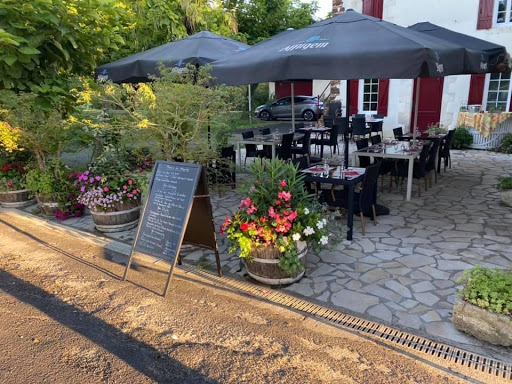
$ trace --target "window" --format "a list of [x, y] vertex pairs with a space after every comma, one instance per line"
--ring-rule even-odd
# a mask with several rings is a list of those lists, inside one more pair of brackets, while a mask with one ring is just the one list
[[511, 73], [494, 73], [489, 76], [488, 80], [486, 104], [486, 111], [492, 111], [497, 110], [506, 111], [508, 110], [510, 94], [510, 83]]
[[362, 97], [362, 105], [360, 105], [359, 110], [365, 112], [373, 113], [377, 113], [378, 105], [379, 79], [364, 79], [361, 83], [363, 89], [361, 93]]
[[498, 0], [496, 6], [496, 19], [495, 19], [497, 24], [512, 24], [512, 0]]

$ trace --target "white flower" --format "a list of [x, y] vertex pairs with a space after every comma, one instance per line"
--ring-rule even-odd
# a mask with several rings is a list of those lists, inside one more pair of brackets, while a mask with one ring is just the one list
[[311, 227], [310, 226], [306, 227], [303, 231], [304, 235], [308, 236], [314, 234], [315, 232], [315, 230]]
[[323, 218], [325, 219], [322, 219], [322, 221], [325, 227], [326, 224], [327, 226], [327, 219]]
[[295, 233], [292, 235], [292, 239], [295, 241], [299, 241], [301, 237], [302, 236], [298, 233]]
[[316, 225], [318, 229], [322, 229], [323, 228], [325, 224], [324, 223], [321, 219], [320, 221], [318, 221]]
[[307, 208], [304, 209], [304, 214], [307, 215], [310, 213], [309, 209]]
[[328, 242], [328, 237], [326, 236], [322, 236], [319, 241], [321, 243], [319, 244], [326, 245]]

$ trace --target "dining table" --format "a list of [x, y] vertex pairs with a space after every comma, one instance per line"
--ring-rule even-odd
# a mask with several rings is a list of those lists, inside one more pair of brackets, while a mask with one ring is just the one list
[[407, 180], [406, 201], [410, 201], [412, 194], [412, 185], [414, 161], [420, 154], [423, 143], [420, 141], [408, 141], [386, 140], [381, 143], [357, 150], [352, 153], [354, 163], [357, 156], [364, 156], [376, 158], [381, 158], [400, 159], [408, 161], [408, 173]]
[[355, 186], [363, 181], [365, 170], [364, 168], [359, 168], [351, 167], [342, 170], [341, 166], [328, 166], [327, 171], [323, 165], [314, 165], [301, 171], [305, 176], [304, 181], [306, 182], [315, 183], [319, 192], [321, 183], [343, 186], [347, 189], [347, 227], [348, 227], [346, 239], [351, 241], [353, 237], [353, 225], [354, 203], [354, 190]]
[[[240, 148], [241, 145], [246, 144], [253, 144], [258, 145], [271, 146], [271, 155], [272, 159], [276, 159], [276, 151], [277, 145], [281, 144], [282, 140], [283, 133], [273, 133], [266, 135], [255, 135], [254, 137], [245, 139], [240, 139], [236, 141], [237, 148], [237, 152], [239, 155], [239, 162], [240, 168], [242, 165], [242, 158]], [[296, 132], [294, 134], [293, 141], [295, 142], [302, 139], [304, 137], [304, 133]]]

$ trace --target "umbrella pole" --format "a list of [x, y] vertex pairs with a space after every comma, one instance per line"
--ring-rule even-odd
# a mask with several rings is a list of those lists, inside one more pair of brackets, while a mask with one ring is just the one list
[[248, 97], [249, 109], [249, 121], [251, 125], [252, 123], [252, 97], [251, 84], [249, 84], [248, 89]]
[[344, 163], [345, 167], [348, 167], [349, 163], [349, 131], [348, 133], [349, 127], [349, 123], [350, 101], [350, 81], [349, 78], [346, 82], [346, 117], [345, 115], [346, 121], [346, 131], [344, 134]]
[[412, 137], [413, 143], [413, 147], [417, 147], [416, 146], [417, 126], [418, 116], [419, 98], [420, 92], [420, 86], [421, 86], [420, 82], [421, 78], [419, 76], [417, 79], [415, 97], [414, 113], [413, 124], [413, 139]]
[[294, 82], [291, 82], [291, 98], [292, 116], [292, 132], [295, 132], [295, 112], [294, 93]]

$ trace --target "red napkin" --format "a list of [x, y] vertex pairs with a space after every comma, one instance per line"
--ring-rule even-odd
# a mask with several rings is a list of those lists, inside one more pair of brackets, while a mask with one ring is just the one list
[[404, 149], [404, 153], [405, 152], [413, 153], [419, 151], [415, 149]]
[[317, 167], [313, 168], [309, 168], [308, 171], [315, 172], [320, 172], [324, 171], [324, 168], [322, 167]]
[[356, 171], [346, 171], [345, 174], [347, 176], [355, 176], [360, 174]]

